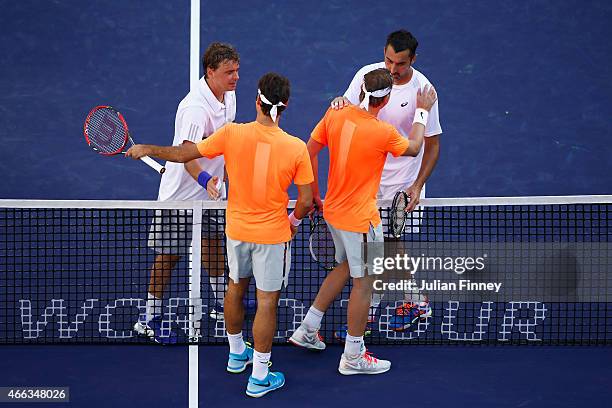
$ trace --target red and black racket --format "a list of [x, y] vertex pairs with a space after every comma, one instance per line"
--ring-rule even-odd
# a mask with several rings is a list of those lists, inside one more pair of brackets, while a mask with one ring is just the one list
[[[96, 152], [105, 156], [111, 156], [119, 154], [124, 154], [134, 143], [130, 135], [127, 124], [121, 113], [111, 106], [97, 106], [90, 111], [85, 121], [84, 128], [84, 136], [89, 146]], [[165, 168], [147, 155], [139, 159], [161, 174], [165, 173]]]

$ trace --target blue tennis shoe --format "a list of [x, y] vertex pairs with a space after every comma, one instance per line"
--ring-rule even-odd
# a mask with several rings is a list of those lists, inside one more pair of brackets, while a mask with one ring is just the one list
[[227, 371], [231, 373], [240, 373], [244, 371], [249, 364], [252, 364], [253, 360], [253, 356], [254, 350], [249, 343], [245, 343], [246, 347], [242, 354], [229, 353], [228, 361], [227, 366]]
[[278, 389], [284, 386], [285, 382], [285, 376], [280, 372], [268, 372], [268, 375], [262, 380], [255, 379], [251, 375], [249, 378], [247, 387], [246, 394], [251, 397], [258, 398], [263, 396], [270, 392]]

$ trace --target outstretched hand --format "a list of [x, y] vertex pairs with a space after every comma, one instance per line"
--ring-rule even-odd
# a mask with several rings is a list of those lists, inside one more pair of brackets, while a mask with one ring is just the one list
[[437, 95], [435, 90], [432, 85], [427, 85], [421, 90], [420, 88], [417, 92], [417, 96], [416, 107], [429, 111], [434, 104], [437, 100]]
[[351, 105], [350, 101], [345, 97], [344, 96], [340, 96], [335, 98], [334, 98], [331, 103], [331, 108], [335, 110], [339, 110], [343, 108]]
[[125, 157], [133, 158], [133, 159], [137, 160], [145, 156], [148, 156], [149, 154], [147, 146], [138, 144], [129, 148], [125, 154]]

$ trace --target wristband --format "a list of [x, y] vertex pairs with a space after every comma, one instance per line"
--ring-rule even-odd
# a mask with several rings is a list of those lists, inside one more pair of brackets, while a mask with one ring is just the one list
[[208, 182], [212, 177], [210, 174], [205, 171], [203, 171], [199, 173], [197, 180], [198, 184], [200, 184], [202, 187], [207, 188], [207, 184]]
[[292, 211], [288, 216], [290, 224], [296, 227], [300, 225], [302, 221], [302, 219], [297, 219], [294, 214], [294, 211]]
[[426, 110], [421, 108], [417, 108], [415, 111], [414, 120], [413, 119], [413, 124], [418, 123], [423, 124], [421, 125], [426, 126], [428, 118], [428, 114], [430, 114]]

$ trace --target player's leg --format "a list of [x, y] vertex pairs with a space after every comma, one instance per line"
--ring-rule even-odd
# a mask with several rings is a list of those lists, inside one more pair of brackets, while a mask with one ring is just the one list
[[271, 356], [272, 343], [276, 329], [278, 304], [282, 287], [287, 285], [290, 263], [290, 251], [289, 242], [280, 244], [252, 244], [254, 249], [252, 254], [253, 266], [253, 274], [255, 278], [257, 290], [257, 310], [253, 326], [254, 348], [253, 369], [252, 374], [249, 378], [246, 393], [250, 397], [260, 397], [283, 386], [285, 381], [283, 373], [279, 372], [270, 372], [268, 368]]
[[176, 335], [169, 326], [162, 330], [162, 302], [169, 286], [173, 270], [182, 256], [186, 255], [190, 244], [191, 230], [191, 219], [186, 214], [184, 210], [157, 210], [153, 219], [148, 239], [148, 246], [157, 253], [156, 257], [150, 269], [150, 273], [145, 313], [133, 327], [138, 334], [146, 336], [159, 343], [166, 344], [176, 343]]
[[[348, 328], [346, 333], [345, 346], [338, 369], [340, 373], [345, 375], [362, 374], [378, 374], [388, 371], [391, 365], [389, 361], [374, 358], [365, 350], [364, 339], [372, 295], [374, 275], [368, 273], [373, 259], [384, 255], [382, 225], [376, 227], [371, 226], [367, 234], [361, 234], [343, 231], [341, 233], [346, 250], [350, 276], [353, 278], [353, 287], [351, 291], [347, 313]], [[362, 256], [362, 245], [367, 242], [365, 249], [366, 259]]]
[[226, 289], [225, 266], [225, 256], [223, 248], [223, 237], [215, 235], [217, 233], [211, 233], [202, 239], [202, 265], [208, 274], [211, 292], [214, 298], [214, 303], [209, 314], [212, 319], [219, 319], [223, 318], [225, 293]]
[[290, 343], [313, 350], [324, 350], [326, 346], [319, 334], [322, 318], [329, 307], [340, 293], [348, 281], [349, 275], [349, 269], [343, 241], [339, 231], [329, 224], [328, 227], [334, 243], [335, 251], [335, 259], [338, 264], [326, 277], [319, 289], [314, 301], [301, 324], [289, 339]]
[[252, 363], [253, 359], [253, 348], [244, 342], [242, 330], [244, 315], [243, 299], [248, 289], [250, 279], [253, 274], [252, 261], [252, 244], [227, 238], [227, 257], [230, 270], [228, 288], [225, 297], [224, 309], [226, 330], [230, 349], [228, 358], [227, 371], [233, 373], [239, 373], [244, 371], [248, 365]]
[[322, 319], [326, 311], [341, 292], [348, 281], [349, 275], [348, 266], [348, 262], [344, 261], [337, 265], [327, 276], [321, 285], [314, 301], [301, 324], [292, 335], [289, 339], [289, 342], [295, 345], [309, 349], [319, 351], [323, 350], [327, 347], [319, 334]]
[[155, 259], [150, 271], [150, 276], [148, 290], [148, 296], [146, 308], [146, 315], [145, 322], [147, 323], [157, 316], [161, 316], [162, 312], [162, 300], [170, 283], [172, 271], [180, 259], [180, 256], [172, 254], [158, 254]]
[[[403, 302], [395, 308], [393, 313], [389, 319], [389, 328], [396, 331], [404, 331], [419, 321], [431, 316], [432, 312], [427, 294], [417, 289], [414, 290], [406, 289], [404, 296]], [[398, 254], [402, 255], [406, 252], [402, 245], [402, 241], [410, 241], [413, 237], [417, 237], [420, 232], [423, 221], [423, 211], [421, 207], [416, 207], [409, 215], [407, 219], [404, 231], [404, 237], [398, 239], [390, 237], [385, 230], [386, 240], [395, 241]], [[400, 190], [406, 190], [410, 185], [390, 186], [384, 190], [381, 185], [381, 191], [383, 191], [385, 198], [392, 198], [395, 193]], [[425, 185], [421, 191], [420, 199], [425, 198]], [[409, 280], [414, 282], [414, 278]]]
[[228, 287], [226, 295], [225, 316], [225, 325], [230, 349], [227, 368], [227, 372], [238, 373], [242, 372], [246, 369], [247, 365], [252, 363], [253, 359], [253, 348], [244, 341], [242, 332], [242, 328], [244, 320], [244, 313], [243, 300], [249, 287], [250, 278], [241, 278], [237, 283], [230, 279], [228, 283]]

